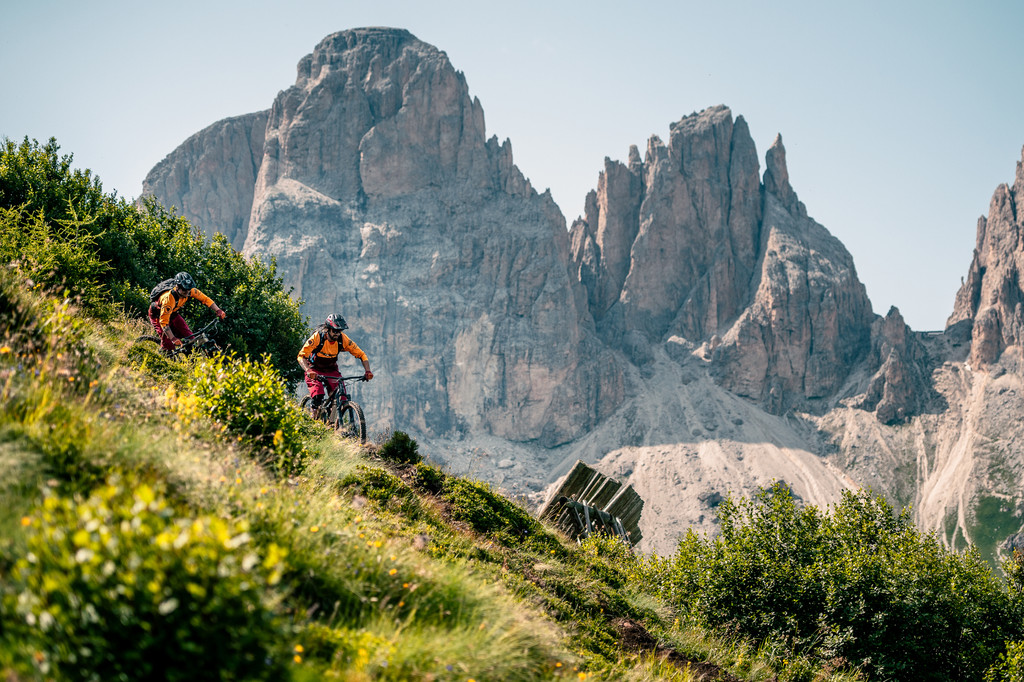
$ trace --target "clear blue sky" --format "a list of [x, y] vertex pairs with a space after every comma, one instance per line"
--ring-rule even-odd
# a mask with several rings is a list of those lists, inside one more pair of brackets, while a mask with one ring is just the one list
[[446, 52], [484, 108], [488, 134], [511, 140], [516, 164], [541, 192], [548, 187], [570, 223], [582, 211], [585, 192], [594, 187], [605, 156], [624, 161], [631, 143], [642, 149], [652, 134], [667, 138], [670, 123], [710, 105], [725, 104], [748, 121], [761, 159], [777, 133], [783, 134], [792, 184], [810, 214], [848, 246], [877, 314], [896, 304], [915, 330], [942, 329], [971, 258], [977, 223], [998, 183], [1011, 183], [1024, 143], [1024, 3], [1019, 0], [806, 2], [576, 1], [463, 2], [302, 0], [228, 2], [183, 0], [173, 3], [35, 0], [7, 3], [0, 52], [0, 135], [15, 139], [55, 137], [79, 167], [90, 167], [110, 190], [130, 198], [138, 195], [146, 172], [191, 134], [222, 118], [270, 108], [276, 94], [294, 83], [296, 63], [330, 32], [364, 26], [402, 27]]

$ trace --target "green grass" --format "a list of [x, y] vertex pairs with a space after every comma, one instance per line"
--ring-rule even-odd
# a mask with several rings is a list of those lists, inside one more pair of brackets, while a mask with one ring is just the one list
[[981, 555], [994, 569], [999, 567], [999, 543], [1009, 536], [1021, 530], [1022, 521], [1021, 517], [1014, 513], [1012, 502], [1003, 498], [987, 495], [979, 496], [975, 509], [975, 521], [970, 530], [972, 540], [978, 548]]

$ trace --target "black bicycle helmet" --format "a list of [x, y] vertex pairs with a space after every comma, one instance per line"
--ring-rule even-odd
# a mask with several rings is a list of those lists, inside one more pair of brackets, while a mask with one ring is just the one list
[[328, 330], [339, 332], [349, 328], [345, 320], [341, 315], [334, 313], [327, 315], [325, 325]]
[[175, 285], [187, 291], [191, 291], [195, 287], [195, 283], [191, 275], [186, 272], [180, 272], [175, 275], [174, 279]]

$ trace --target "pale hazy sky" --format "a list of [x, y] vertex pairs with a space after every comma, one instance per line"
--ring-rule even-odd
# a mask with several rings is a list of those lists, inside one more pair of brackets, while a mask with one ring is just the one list
[[669, 123], [712, 105], [725, 104], [747, 120], [761, 160], [776, 134], [782, 133], [792, 185], [810, 214], [849, 248], [877, 314], [896, 304], [910, 325], [917, 330], [942, 329], [972, 254], [977, 224], [998, 184], [1012, 182], [1024, 143], [1024, 4], [1021, 0], [802, 2], [581, 1], [455, 2], [302, 0], [229, 2], [182, 0], [174, 2], [7, 0], [0, 50], [0, 137], [46, 139], [53, 136], [79, 167], [93, 169], [108, 190], [133, 199], [147, 171], [190, 135], [223, 118], [268, 109], [278, 92], [294, 84], [297, 62], [329, 33], [362, 26], [398, 26], [446, 52], [484, 108], [488, 136], [511, 140], [515, 163], [539, 191], [549, 188], [569, 223], [580, 214], [606, 157], [625, 161], [631, 143], [643, 150], [651, 134], [668, 140]]

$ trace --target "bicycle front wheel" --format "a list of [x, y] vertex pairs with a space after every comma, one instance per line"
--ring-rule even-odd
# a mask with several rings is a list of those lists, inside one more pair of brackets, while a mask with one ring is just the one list
[[366, 428], [364, 415], [360, 406], [353, 402], [349, 401], [340, 409], [336, 423], [336, 428], [343, 437], [355, 439], [360, 443], [366, 443]]

